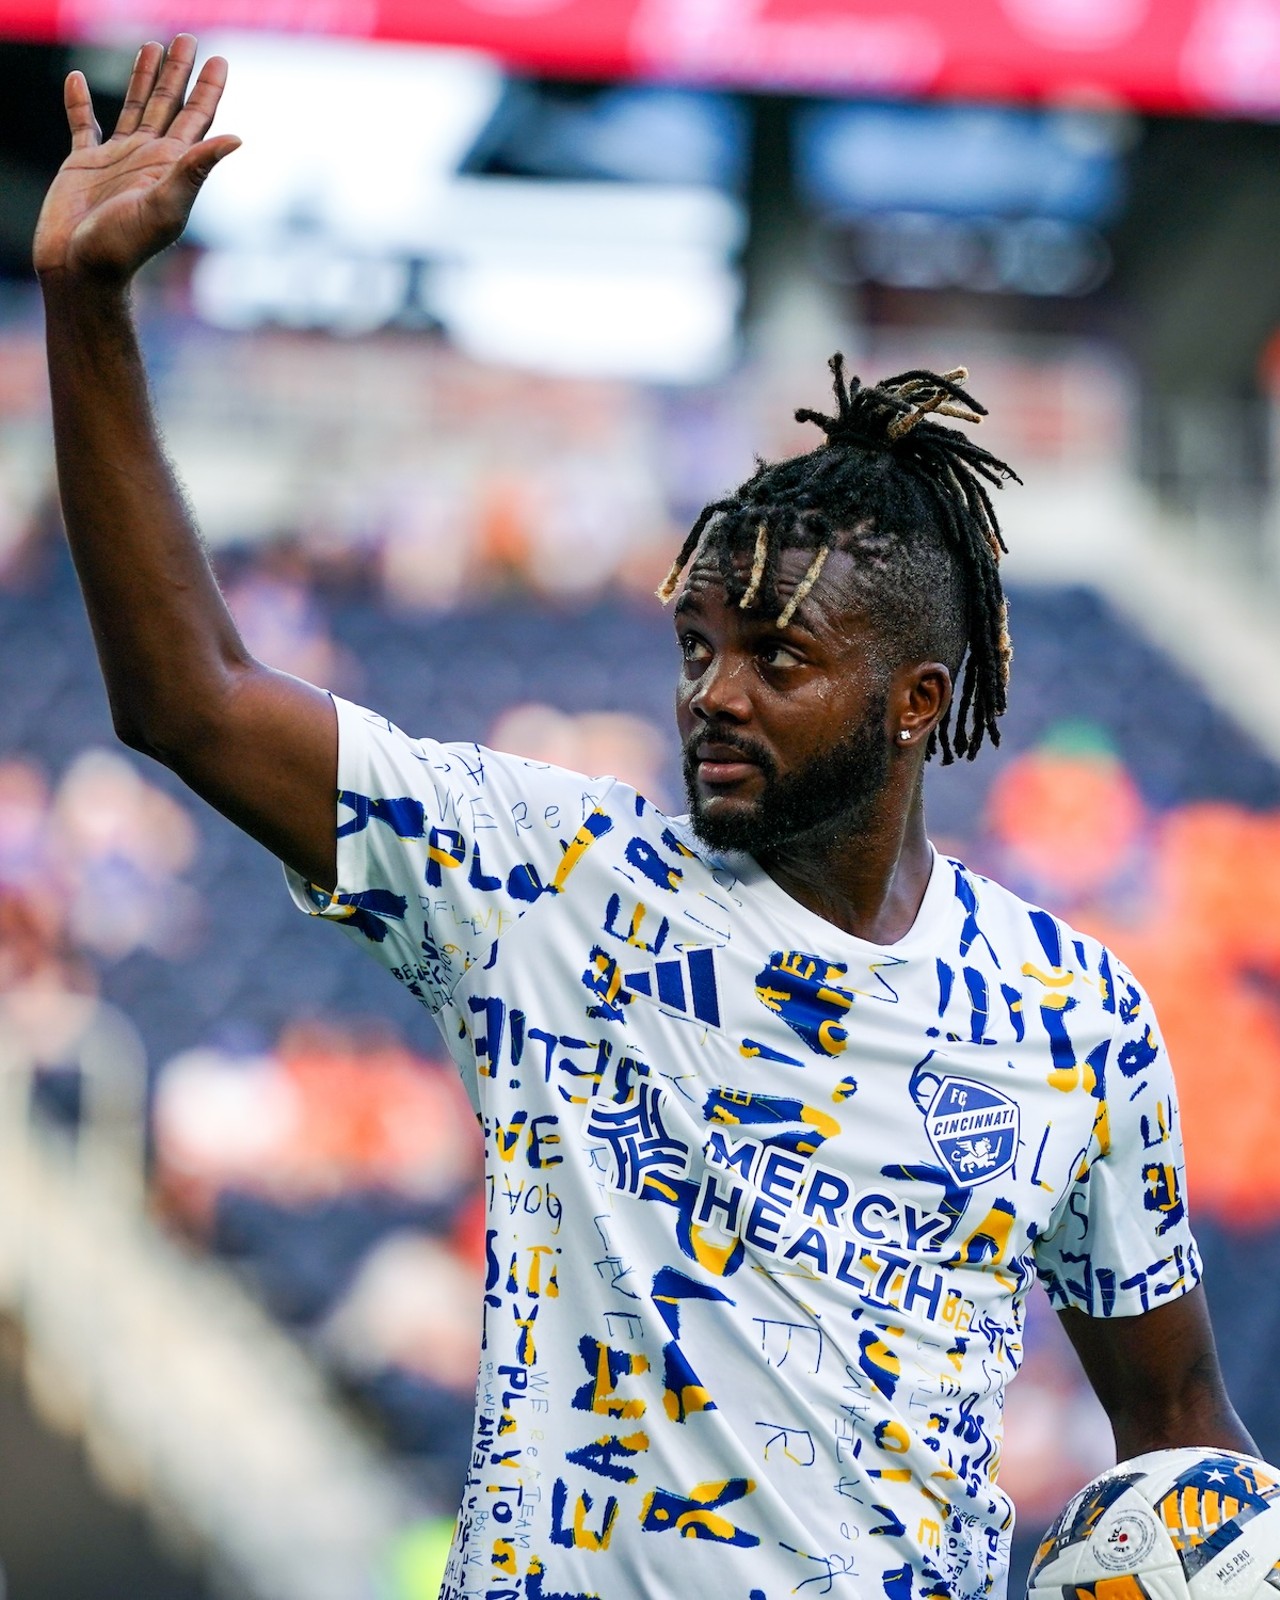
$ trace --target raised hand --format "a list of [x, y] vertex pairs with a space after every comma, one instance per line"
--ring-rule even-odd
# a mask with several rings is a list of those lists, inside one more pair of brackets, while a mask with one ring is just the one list
[[73, 71], [65, 83], [65, 102], [73, 147], [45, 197], [34, 239], [33, 262], [39, 275], [65, 274], [119, 283], [127, 281], [147, 259], [173, 243], [181, 234], [199, 189], [215, 165], [241, 143], [232, 135], [206, 138], [226, 81], [227, 63], [217, 56], [207, 61], [188, 97], [186, 91], [196, 53], [196, 38], [180, 33], [166, 51], [159, 43], [146, 43], [137, 56], [119, 120], [111, 137], [103, 142], [84, 75]]

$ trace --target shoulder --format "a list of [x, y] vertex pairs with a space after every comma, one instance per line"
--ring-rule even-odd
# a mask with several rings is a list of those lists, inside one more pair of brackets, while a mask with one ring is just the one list
[[1106, 945], [1040, 905], [1026, 900], [1003, 884], [975, 872], [956, 859], [946, 857], [942, 863], [955, 877], [956, 893], [968, 925], [961, 937], [962, 953], [981, 937], [1014, 986], [1035, 991], [1042, 999], [1053, 992], [1060, 995], [1059, 1009], [1082, 1007], [1099, 1010], [1124, 1025], [1146, 1006], [1145, 995], [1125, 963]]
[[581, 801], [588, 811], [607, 796], [617, 781], [608, 775], [594, 777], [549, 763], [494, 750], [478, 742], [445, 742], [409, 734], [381, 714], [334, 696], [339, 722], [341, 781], [352, 783], [364, 775], [381, 783], [384, 796], [394, 785], [409, 793], [434, 790], [479, 797], [489, 792], [518, 797], [521, 793], [549, 804], [567, 803], [574, 810]]

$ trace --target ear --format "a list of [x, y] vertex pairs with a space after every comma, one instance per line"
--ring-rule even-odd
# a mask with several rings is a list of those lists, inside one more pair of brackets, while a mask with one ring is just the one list
[[893, 674], [888, 701], [888, 724], [890, 739], [895, 747], [904, 750], [926, 745], [930, 735], [946, 711], [952, 696], [952, 677], [947, 665], [939, 662], [925, 662], [901, 667]]

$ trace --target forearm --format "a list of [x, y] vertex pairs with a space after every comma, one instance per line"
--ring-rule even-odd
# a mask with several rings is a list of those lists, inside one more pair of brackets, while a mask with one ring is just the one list
[[309, 879], [330, 888], [336, 882], [334, 807], [337, 782], [337, 721], [328, 694], [250, 659], [238, 636], [159, 440], [124, 287], [145, 262], [180, 237], [198, 190], [216, 164], [239, 145], [234, 135], [207, 136], [225, 83], [226, 62], [212, 55], [187, 93], [197, 49], [195, 37], [180, 33], [167, 51], [154, 41], [138, 52], [114, 134], [103, 141], [83, 73], [69, 73], [63, 93], [72, 148], [45, 197], [31, 252], [43, 288], [59, 485], [66, 527], [102, 663], [115, 726], [123, 739], [170, 765], [202, 796]]
[[59, 274], [42, 277], [58, 479], [64, 522], [97, 645], [116, 729], [122, 738], [165, 760], [198, 734], [248, 661], [160, 442], [125, 289]]
[[1150, 1451], [1188, 1446], [1225, 1448], [1256, 1455], [1256, 1447], [1230, 1404], [1218, 1361], [1203, 1288], [1198, 1286], [1185, 1295], [1139, 1316], [1093, 1319], [1072, 1308], [1059, 1316], [1110, 1422], [1119, 1461]]
[[1155, 1450], [1189, 1446], [1221, 1448], [1256, 1455], [1257, 1447], [1230, 1403], [1215, 1358], [1206, 1358], [1176, 1393], [1142, 1395], [1137, 1389], [1114, 1404], [1110, 1417], [1118, 1460], [1122, 1461]]

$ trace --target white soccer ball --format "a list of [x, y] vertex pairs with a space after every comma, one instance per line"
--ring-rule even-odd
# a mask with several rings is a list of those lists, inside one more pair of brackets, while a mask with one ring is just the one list
[[1184, 1448], [1151, 1452], [1118, 1465], [1080, 1489], [1049, 1529], [1037, 1550], [1028, 1582], [1028, 1600], [1255, 1600], [1280, 1600], [1280, 1469], [1256, 1458], [1223, 1450]]

